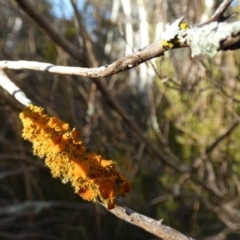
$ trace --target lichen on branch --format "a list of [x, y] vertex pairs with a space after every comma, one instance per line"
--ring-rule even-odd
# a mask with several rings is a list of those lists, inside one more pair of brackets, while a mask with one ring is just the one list
[[163, 31], [161, 35], [162, 43], [162, 47], [165, 49], [170, 49], [177, 48], [179, 47], [182, 40], [183, 39], [179, 38], [179, 31], [183, 30], [182, 31], [181, 33], [182, 33], [190, 29], [189, 28], [188, 24], [184, 19], [184, 17], [182, 17], [178, 19], [171, 24], [168, 24], [164, 27], [166, 28], [164, 32]]
[[109, 209], [115, 208], [116, 202], [116, 197], [120, 195], [124, 196], [125, 194], [130, 192], [131, 185], [124, 175], [116, 171], [115, 166], [115, 162], [111, 160], [106, 160], [96, 153], [87, 153], [83, 143], [79, 138], [81, 133], [76, 128], [70, 129], [69, 125], [55, 117], [50, 117], [45, 113], [43, 108], [32, 105], [28, 105], [20, 114], [20, 118], [23, 124], [22, 138], [33, 143], [33, 153], [38, 156], [45, 159], [45, 163], [51, 170], [53, 177], [59, 177], [63, 183], [70, 182], [78, 194], [84, 199], [90, 201], [100, 201]]

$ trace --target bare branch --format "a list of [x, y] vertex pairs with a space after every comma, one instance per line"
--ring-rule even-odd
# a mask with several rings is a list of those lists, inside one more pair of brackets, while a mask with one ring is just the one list
[[119, 218], [129, 223], [137, 226], [163, 239], [164, 240], [193, 240], [193, 239], [184, 235], [176, 230], [169, 227], [163, 224], [162, 225], [162, 220], [157, 221], [153, 219], [133, 211], [133, 210], [121, 204], [120, 205], [109, 211], [118, 217]]
[[22, 9], [33, 19], [35, 24], [51, 39], [65, 51], [74, 58], [84, 64], [85, 62], [86, 57], [84, 53], [78, 49], [64, 38], [60, 35], [58, 33], [51, 25], [47, 19], [43, 17], [45, 15], [41, 15], [32, 4], [27, 1], [23, 0], [16, 0], [16, 1], [20, 7]]
[[225, 12], [233, 1], [234, 0], [224, 0], [217, 9], [211, 18], [205, 22], [201, 23], [196, 26], [201, 27], [203, 27], [201, 26], [207, 25], [212, 22], [222, 22], [226, 20], [236, 14], [232, 14], [228, 16], [224, 16], [224, 14]]
[[[137, 66], [142, 63], [147, 61], [150, 59], [161, 56], [168, 49], [161, 44], [166, 39], [162, 39], [134, 53], [123, 57], [111, 64], [104, 67], [87, 69], [83, 68], [77, 69], [79, 70], [78, 75], [94, 78], [105, 77], [116, 74], [116, 73], [130, 69]], [[211, 39], [215, 28], [220, 30], [221, 32], [225, 32], [226, 28], [222, 30], [222, 27], [214, 26], [214, 29], [209, 29], [209, 31], [203, 35], [198, 29], [213, 22], [220, 22], [227, 19], [222, 16], [233, 0], [224, 0], [215, 13], [207, 22], [197, 25], [197, 28], [193, 28], [188, 31], [180, 32], [180, 35], [184, 35], [180, 43], [179, 43], [171, 48], [187, 47], [191, 47], [193, 56], [203, 53], [209, 53], [206, 51], [196, 51], [201, 47], [195, 45], [196, 41], [200, 46], [201, 42], [201, 37], [207, 40], [203, 43], [208, 46], [205, 48], [210, 48], [206, 37], [208, 34]], [[29, 3], [25, 0], [16, 0], [19, 5], [50, 38], [72, 56], [81, 61], [82, 61], [82, 54], [56, 32], [48, 23], [44, 17]], [[231, 32], [226, 36], [216, 39], [218, 44], [216, 49], [211, 54], [215, 55], [217, 51], [222, 50], [235, 49], [240, 47], [239, 40], [239, 30], [233, 34]], [[174, 33], [172, 39], [178, 38], [178, 33], [175, 28], [175, 22], [167, 32]], [[201, 32], [205, 32], [209, 28], [204, 28]], [[183, 19], [182, 17], [179, 22], [177, 19], [176, 23], [180, 23]], [[64, 74], [76, 74], [74, 73], [68, 73], [64, 72]], [[81, 23], [80, 18], [78, 13], [78, 19]], [[212, 42], [210, 38], [208, 42]]]
[[17, 101], [18, 101], [25, 106], [31, 103], [31, 100], [28, 99], [23, 91], [14, 84], [7, 76], [4, 72], [3, 69], [0, 69], [0, 86], [10, 93], [11, 95], [15, 97]]
[[[136, 52], [123, 57], [113, 63], [109, 65], [103, 66], [96, 68], [68, 67], [64, 66], [59, 66], [47, 63], [42, 63], [30, 61], [0, 61], [0, 68], [6, 68], [18, 70], [21, 69], [27, 69], [39, 71], [43, 71], [53, 73], [65, 74], [82, 76], [94, 78], [106, 77], [132, 68], [148, 60], [161, 55], [166, 51], [166, 48], [160, 46], [162, 45], [161, 40], [157, 41], [158, 42], [153, 43], [147, 47]], [[214, 48], [214, 53], [219, 49], [221, 49], [220, 44], [226, 49], [231, 46], [230, 42], [233, 44], [237, 44], [235, 38], [229, 38], [233, 33], [238, 41], [240, 37], [240, 22], [236, 22], [229, 24], [223, 24], [219, 25], [215, 24], [210, 27], [206, 26], [203, 28], [190, 29], [189, 31], [179, 31], [180, 40], [182, 43], [177, 47], [191, 46], [194, 52], [191, 54], [195, 55], [200, 54], [202, 50], [206, 53], [213, 51], [212, 49]], [[223, 32], [222, 36], [219, 32]], [[204, 38], [204, 42], [200, 41]], [[185, 42], [189, 42], [189, 44], [184, 43]]]
[[[0, 61], [0, 68], [6, 68], [18, 70], [21, 69], [27, 69], [39, 71], [43, 71], [53, 73], [65, 74], [83, 76], [93, 78], [98, 78], [110, 76], [135, 67], [142, 63], [159, 56], [162, 56], [169, 48], [164, 46], [164, 41], [170, 42], [176, 39], [177, 43], [172, 48], [190, 47], [192, 50], [192, 56], [198, 55], [204, 53], [213, 56], [221, 49], [225, 50], [240, 47], [240, 22], [228, 23], [219, 23], [215, 22], [200, 28], [195, 28], [187, 30], [176, 30], [174, 23], [162, 34], [161, 39], [138, 51], [123, 57], [112, 63], [112, 64], [95, 68], [70, 67], [53, 65], [53, 64], [28, 61]], [[175, 21], [179, 23], [179, 20]], [[182, 22], [183, 18], [180, 19]]]
[[71, 0], [71, 2], [76, 18], [77, 22], [78, 32], [79, 36], [81, 34], [83, 39], [83, 43], [87, 53], [87, 57], [88, 65], [95, 67], [97, 67], [97, 60], [94, 54], [93, 50], [92, 41], [83, 24], [82, 18], [79, 11], [78, 10], [77, 5], [77, 1], [75, 0]]
[[[157, 236], [162, 238], [164, 240], [193, 240], [193, 239], [182, 234], [174, 229], [162, 224], [162, 220], [158, 221], [138, 213], [125, 206], [120, 204], [120, 205], [109, 211], [118, 217], [123, 220], [142, 228], [147, 231]], [[85, 209], [90, 210], [90, 204], [86, 203], [80, 205], [61, 201], [28, 201], [16, 204], [0, 208], [0, 216], [12, 215], [13, 214], [19, 216], [29, 214], [29, 210], [33, 214], [37, 214], [45, 210], [50, 208], [57, 207], [78, 210], [83, 210]]]
[[129, 55], [123, 57], [113, 63], [109, 65], [93, 68], [72, 67], [58, 66], [52, 64], [27, 61], [20, 61], [16, 64], [18, 62], [4, 61], [0, 61], [0, 68], [19, 69], [27, 69], [39, 71], [43, 71], [53, 73], [66, 74], [82, 76], [94, 78], [98, 78], [110, 76], [118, 73], [132, 68], [148, 60], [161, 55], [166, 50], [160, 47], [161, 41], [154, 43], [143, 49]]

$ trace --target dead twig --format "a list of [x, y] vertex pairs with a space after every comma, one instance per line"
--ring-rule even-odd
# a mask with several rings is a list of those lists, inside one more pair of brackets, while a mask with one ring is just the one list
[[224, 16], [224, 14], [225, 12], [233, 1], [234, 0], [224, 0], [217, 9], [213, 15], [210, 19], [202, 23], [196, 25], [197, 27], [201, 27], [208, 24], [212, 22], [222, 22], [226, 20], [235, 15], [235, 13], [231, 14], [227, 16]]
[[164, 240], [193, 240], [195, 239], [186, 236], [174, 229], [167, 226], [163, 224], [162, 223], [163, 219], [158, 221], [138, 213], [127, 207], [118, 202], [119, 206], [115, 207], [114, 209], [110, 210], [111, 213], [115, 215], [119, 218], [129, 223], [137, 226], [161, 238]]

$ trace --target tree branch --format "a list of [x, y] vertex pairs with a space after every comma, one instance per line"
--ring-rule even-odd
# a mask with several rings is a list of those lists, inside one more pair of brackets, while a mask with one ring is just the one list
[[164, 240], [195, 240], [191, 238], [186, 236], [174, 229], [162, 224], [162, 220], [157, 221], [153, 219], [138, 213], [127, 207], [123, 205], [118, 202], [119, 205], [110, 211], [111, 213], [115, 215], [119, 218], [129, 223], [137, 226], [163, 239]]
[[234, 0], [224, 0], [217, 9], [211, 18], [205, 22], [198, 24], [196, 25], [199, 27], [203, 27], [201, 26], [207, 25], [212, 22], [222, 22], [226, 20], [236, 14], [232, 14], [228, 16], [224, 16], [224, 14], [225, 12], [233, 1]]
[[25, 106], [31, 103], [31, 100], [26, 97], [25, 93], [10, 80], [4, 72], [3, 69], [0, 68], [0, 86], [1, 86], [13, 96], [15, 97], [15, 99]]
[[[200, 28], [195, 28], [187, 30], [176, 29], [171, 26], [174, 26], [175, 22], [161, 35], [164, 36], [159, 40], [140, 50], [131, 54], [127, 55], [108, 65], [95, 68], [69, 67], [65, 66], [59, 66], [47, 63], [42, 63], [31, 61], [0, 61], [0, 68], [6, 68], [18, 70], [21, 69], [27, 69], [46, 72], [82, 76], [93, 78], [98, 78], [107, 77], [135, 67], [142, 63], [159, 56], [163, 55], [165, 51], [169, 50], [169, 47], [165, 46], [165, 41], [170, 42], [177, 38], [179, 38], [178, 42], [171, 48], [191, 47], [193, 56], [203, 53], [213, 56], [221, 49], [228, 50], [240, 46], [240, 22], [228, 23], [221, 23], [219, 24], [215, 22]], [[183, 21], [183, 18], [176, 21], [179, 22]]]
[[[203, 53], [209, 54], [213, 56], [220, 50], [232, 50], [240, 47], [240, 22], [231, 23], [223, 25], [219, 25], [219, 23], [227, 19], [228, 18], [222, 16], [233, 0], [224, 0], [211, 18], [207, 21], [188, 30], [181, 30], [179, 25], [185, 18], [180, 18], [170, 25], [168, 25], [168, 29], [161, 36], [171, 36], [170, 38], [162, 37], [157, 41], [142, 49], [121, 58], [111, 64], [97, 68], [79, 68], [75, 70], [68, 69], [64, 74], [76, 74], [76, 75], [94, 78], [98, 78], [110, 76], [119, 73], [119, 72], [128, 70], [137, 66], [142, 63], [154, 58], [161, 56], [170, 48], [164, 45], [163, 42], [167, 40], [169, 42], [174, 40], [177, 41], [171, 48], [191, 47], [193, 56]], [[82, 54], [74, 46], [70, 44], [63, 38], [50, 26], [45, 18], [29, 3], [25, 0], [16, 0], [19, 5], [34, 21], [53, 41], [67, 52], [73, 57], [82, 62], [83, 60]], [[213, 50], [211, 45], [213, 36], [215, 36], [215, 45]], [[47, 66], [45, 71], [54, 72], [54, 70], [49, 70], [54, 66]], [[204, 46], [201, 46], [201, 40], [205, 38]], [[223, 33], [227, 31], [229, 33], [219, 36], [219, 32]], [[215, 25], [211, 25], [211, 28], [208, 28], [209, 24], [215, 22]], [[213, 34], [219, 30], [217, 34]], [[209, 53], [209, 49], [212, 51]]]
[[77, 48], [66, 40], [66, 39], [59, 35], [59, 34], [51, 25], [47, 19], [43, 17], [32, 4], [27, 1], [23, 0], [16, 0], [16, 1], [22, 10], [23, 10], [33, 19], [35, 24], [51, 39], [65, 51], [74, 58], [79, 61], [84, 65], [86, 57], [84, 53]]
[[[212, 43], [213, 36], [217, 38], [213, 51], [210, 48], [210, 54], [214, 55], [217, 51], [222, 50], [235, 49], [240, 47], [240, 22], [230, 23], [219, 23], [230, 17], [224, 17], [224, 13], [232, 1], [224, 0], [215, 13], [208, 21], [190, 29], [180, 29], [179, 24], [183, 22], [183, 18], [177, 20], [168, 28], [159, 40], [146, 47], [126, 56], [123, 57], [109, 65], [93, 68], [57, 66], [52, 64], [35, 62], [21, 61], [0, 61], [0, 85], [18, 99], [23, 105], [27, 105], [31, 102], [19, 88], [14, 84], [10, 82], [3, 70], [4, 68], [15, 69], [28, 69], [53, 73], [65, 74], [83, 76], [94, 78], [106, 77], [132, 68], [153, 58], [161, 56], [169, 49], [185, 47], [190, 47], [194, 50], [198, 50], [195, 55], [202, 53], [209, 54], [209, 43]], [[130, 223], [140, 227], [148, 231], [165, 240], [172, 240], [177, 239], [188, 240], [192, 239], [161, 223], [163, 221], [158, 221], [137, 213], [123, 205], [119, 204], [116, 208], [110, 211], [116, 216]], [[80, 61], [85, 60], [81, 52], [59, 35], [39, 13], [25, 0], [15, 0], [19, 5], [52, 40], [61, 47], [73, 57]], [[102, 93], [105, 93], [110, 102], [119, 113], [123, 115], [126, 122], [130, 123], [131, 126], [148, 145], [160, 158], [164, 164], [166, 164], [178, 172], [183, 173], [189, 172], [188, 166], [178, 166], [154, 146], [134, 124], [130, 118], [123, 111], [101, 83], [98, 79], [93, 80], [98, 86]], [[209, 191], [214, 193], [210, 187], [191, 176], [194, 182], [205, 187]], [[204, 46], [199, 46], [199, 39], [206, 39], [207, 45], [204, 41]], [[168, 43], [173, 43], [173, 47], [169, 47]], [[222, 31], [225, 35], [218, 35]], [[206, 38], [206, 30], [208, 32]], [[213, 34], [217, 34], [218, 38]]]
[[[30, 61], [0, 61], [0, 68], [6, 68], [18, 70], [21, 69], [27, 69], [46, 72], [82, 76], [96, 78], [107, 77], [132, 68], [138, 66], [138, 65], [151, 59], [162, 55], [167, 49], [162, 46], [162, 42], [166, 39], [160, 40], [153, 43], [145, 48], [121, 58], [109, 65], [93, 68], [72, 67], [53, 65], [53, 64]], [[195, 28], [188, 31], [179, 30], [179, 34], [181, 43], [174, 48], [190, 46], [193, 49], [195, 55], [199, 55], [203, 50], [206, 53], [212, 53], [210, 47], [216, 46], [216, 51], [222, 49], [227, 50], [236, 47], [236, 44], [240, 45], [240, 22], [236, 22], [232, 23], [226, 23], [219, 25], [216, 23], [210, 27], [206, 26], [202, 28]], [[198, 42], [204, 38], [205, 42]], [[225, 32], [220, 36], [220, 32]], [[172, 32], [171, 28], [168, 32]], [[171, 41], [171, 39], [167, 39], [167, 41]]]

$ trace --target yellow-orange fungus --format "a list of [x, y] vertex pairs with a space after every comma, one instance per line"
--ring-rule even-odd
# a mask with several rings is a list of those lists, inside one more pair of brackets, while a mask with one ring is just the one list
[[72, 160], [73, 166], [73, 168], [71, 170], [72, 177], [77, 180], [78, 179], [87, 177], [87, 176], [89, 172], [89, 165], [88, 161], [84, 161]]
[[100, 162], [101, 166], [104, 167], [110, 167], [114, 165], [114, 162], [111, 160], [106, 160], [102, 159]]
[[80, 146], [78, 149], [80, 153], [84, 153], [86, 149], [84, 146]]
[[116, 195], [115, 197], [115, 184], [113, 180], [111, 179], [100, 179], [98, 185], [99, 183], [99, 190], [100, 194], [103, 199], [115, 199]]
[[62, 150], [59, 148], [59, 144], [61, 140], [62, 136], [63, 135], [58, 135], [51, 137], [49, 141], [49, 147], [52, 148], [53, 151], [55, 152], [59, 152]]
[[114, 165], [114, 162], [111, 160], [106, 160], [101, 157], [101, 155], [95, 155], [95, 157], [94, 157], [99, 164], [103, 167], [105, 167], [109, 166]]
[[69, 138], [67, 134], [65, 134], [67, 133], [63, 134], [61, 139], [60, 142], [61, 143], [64, 145], [67, 145], [68, 141], [69, 143]]
[[83, 188], [79, 190], [79, 194], [84, 200], [93, 201], [94, 199], [94, 195], [95, 195], [93, 190], [91, 188], [87, 188], [83, 189]]
[[80, 134], [80, 132], [75, 128], [73, 128], [73, 129], [70, 134], [71, 134], [71, 136], [73, 140], [74, 144], [80, 144], [78, 145], [82, 144], [82, 141], [79, 140]]
[[72, 132], [71, 130], [71, 135], [74, 140], [78, 140], [78, 139], [80, 136], [80, 132], [75, 128], [73, 128]]
[[59, 124], [60, 121], [58, 121], [60, 120], [55, 117], [50, 117], [50, 119], [48, 123], [48, 124], [51, 128], [55, 128], [56, 125]]
[[97, 154], [93, 152], [91, 153], [89, 153], [88, 156], [89, 159], [96, 159], [97, 161]]
[[64, 135], [61, 135], [55, 138], [54, 137], [52, 138], [56, 140], [55, 144], [53, 140], [52, 141], [53, 144], [51, 145], [54, 152], [60, 152], [64, 150], [66, 146], [69, 142], [69, 139], [67, 135], [66, 134], [62, 134]]
[[62, 135], [57, 135], [50, 138], [50, 140], [51, 140], [53, 144], [57, 144], [61, 141]]
[[64, 132], [68, 130], [69, 128], [69, 124], [64, 122], [63, 122], [57, 118], [55, 117], [50, 117], [49, 121], [48, 123], [49, 127], [53, 128], [57, 131], [60, 132]]
[[70, 181], [75, 190], [83, 199], [91, 201], [101, 200], [108, 209], [112, 209], [116, 204], [116, 197], [120, 195], [130, 192], [131, 184], [123, 175], [116, 171], [114, 161], [104, 159], [99, 155], [95, 153], [87, 153], [83, 142], [79, 139], [80, 133], [76, 128], [70, 129], [68, 124], [55, 117], [50, 117], [44, 113], [44, 109], [33, 105], [29, 105], [20, 114], [20, 118], [23, 124], [23, 129], [22, 134], [23, 138], [33, 143], [33, 153], [38, 156], [44, 158], [46, 164], [50, 169], [53, 177], [59, 177], [65, 183]]
[[116, 204], [116, 203], [115, 199], [114, 201], [111, 202], [111, 201], [107, 203], [107, 209], [110, 210], [114, 208], [115, 208]]
[[55, 127], [56, 131], [59, 131], [64, 132], [68, 130], [69, 128], [69, 124], [67, 123], [61, 122], [60, 124]]

